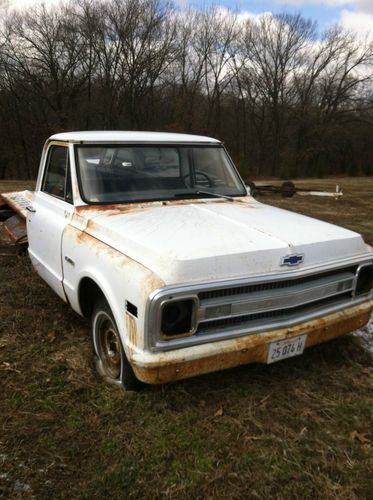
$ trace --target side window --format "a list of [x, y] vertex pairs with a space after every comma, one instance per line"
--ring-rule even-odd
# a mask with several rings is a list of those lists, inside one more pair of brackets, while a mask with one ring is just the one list
[[46, 170], [43, 183], [42, 190], [56, 197], [64, 199], [69, 202], [72, 202], [72, 194], [70, 170], [69, 161], [68, 148], [63, 146], [52, 146], [50, 149], [48, 154]]

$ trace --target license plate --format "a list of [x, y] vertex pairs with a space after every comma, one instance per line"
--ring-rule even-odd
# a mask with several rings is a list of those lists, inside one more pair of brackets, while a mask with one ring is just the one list
[[267, 362], [268, 364], [299, 355], [303, 353], [307, 336], [306, 334], [298, 336], [285, 339], [270, 343], [268, 350]]

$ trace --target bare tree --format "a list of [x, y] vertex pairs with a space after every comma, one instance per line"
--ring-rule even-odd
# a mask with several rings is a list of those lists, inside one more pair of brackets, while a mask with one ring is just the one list
[[308, 56], [303, 66], [302, 72], [298, 73], [296, 81], [298, 98], [295, 109], [300, 110], [296, 115], [299, 126], [297, 136], [297, 159], [300, 164], [300, 173], [306, 175], [308, 166], [317, 164], [320, 159], [333, 145], [333, 135], [340, 133], [350, 119], [355, 120], [355, 112], [366, 106], [366, 100], [362, 98], [362, 92], [371, 81], [372, 77], [373, 47], [370, 42], [357, 40], [356, 36], [337, 26], [327, 31], [317, 47], [309, 47], [307, 52]]
[[71, 8], [63, 7], [58, 10], [48, 11], [43, 3], [29, 10], [23, 15], [15, 13], [9, 17], [6, 26], [5, 39], [6, 63], [9, 70], [18, 77], [20, 83], [27, 87], [31, 86], [41, 102], [48, 106], [56, 115], [59, 128], [65, 128], [67, 121], [67, 103], [80, 89], [85, 76], [76, 71], [80, 64], [83, 47], [82, 41], [77, 32], [75, 17]]
[[184, 131], [215, 135], [225, 141], [246, 173], [279, 175], [339, 172], [373, 172], [373, 147], [370, 140], [373, 124], [372, 45], [335, 26], [322, 37], [318, 37], [315, 24], [299, 15], [262, 16], [246, 20], [230, 11], [219, 9], [178, 11], [166, 0], [80, 0], [49, 9], [42, 5], [20, 13], [8, 10], [1, 3], [0, 43], [0, 176], [34, 177], [42, 142], [48, 134], [59, 130], [80, 128], [95, 129], [150, 129]]
[[299, 15], [292, 15], [284, 14], [278, 16], [264, 15], [258, 20], [248, 20], [243, 41], [245, 54], [250, 62], [248, 66], [248, 77], [251, 83], [251, 94], [256, 100], [259, 98], [263, 106], [268, 108], [271, 119], [270, 126], [273, 139], [273, 157], [271, 173], [273, 175], [280, 170], [281, 152], [281, 143], [283, 139], [284, 123], [284, 109], [292, 103], [294, 92], [294, 75], [303, 62], [303, 49], [307, 41], [315, 35], [315, 24]]
[[172, 123], [181, 130], [192, 131], [195, 126], [198, 107], [198, 98], [201, 94], [205, 72], [205, 67], [209, 45], [203, 42], [204, 13], [189, 10], [187, 13], [183, 13], [175, 17], [176, 30], [175, 31], [176, 53], [173, 61], [169, 68], [167, 76], [167, 84], [171, 90], [173, 99], [172, 112]]
[[[116, 78], [120, 85], [120, 108], [125, 107], [128, 112], [130, 125], [133, 129], [140, 125], [140, 119], [144, 120], [149, 116], [149, 103], [151, 106], [154, 88], [173, 59], [174, 55], [173, 41], [174, 37], [174, 28], [173, 23], [169, 21], [170, 8], [167, 4], [163, 5], [157, 0], [113, 0], [108, 11], [108, 18], [111, 30], [115, 38], [118, 49], [118, 63], [116, 67]], [[148, 108], [144, 109], [141, 105], [146, 100]]]

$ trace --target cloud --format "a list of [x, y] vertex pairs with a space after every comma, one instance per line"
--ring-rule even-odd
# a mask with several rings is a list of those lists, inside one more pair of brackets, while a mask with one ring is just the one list
[[363, 36], [369, 34], [373, 38], [373, 13], [371, 14], [366, 12], [358, 11], [342, 10], [340, 17], [340, 24], [345, 28], [354, 31]]
[[[300, 6], [313, 5], [320, 5], [330, 7], [339, 7], [356, 4], [359, 0], [275, 0], [276, 3], [284, 5]], [[365, 1], [369, 4], [370, 0], [361, 0], [361, 3]]]
[[43, 3], [46, 7], [50, 7], [61, 3], [61, 0], [9, 0], [8, 3], [9, 7], [12, 8], [19, 10], [23, 10]]
[[248, 19], [257, 20], [263, 16], [268, 15], [272, 15], [272, 13], [268, 11], [264, 11], [259, 13], [255, 13], [248, 11], [241, 11], [235, 12], [237, 11], [221, 6], [216, 6], [217, 11], [223, 16], [221, 17], [230, 17], [233, 13], [237, 18], [238, 23], [245, 23]]
[[355, 0], [353, 3], [359, 11], [373, 14], [373, 4], [372, 0]]
[[275, 0], [276, 3], [286, 5], [298, 6], [317, 5], [329, 7], [339, 8], [345, 7], [350, 9], [354, 9], [354, 11], [365, 13], [373, 13], [373, 0]]

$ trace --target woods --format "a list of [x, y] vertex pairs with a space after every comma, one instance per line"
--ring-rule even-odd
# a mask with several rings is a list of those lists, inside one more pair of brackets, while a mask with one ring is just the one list
[[110, 0], [103, 2], [81, 0], [49, 9], [42, 5], [20, 12], [1, 10], [0, 55], [0, 178], [32, 178], [36, 176], [42, 143], [50, 134], [66, 130], [106, 129], [180, 131], [214, 136], [224, 141], [244, 177], [263, 175], [289, 177], [340, 174], [373, 174], [373, 148], [371, 139], [373, 131], [373, 48], [371, 43], [337, 26], [330, 27], [325, 33], [319, 33], [316, 23], [299, 15], [263, 15], [255, 18], [220, 9], [179, 11], [173, 4], [159, 0]]

